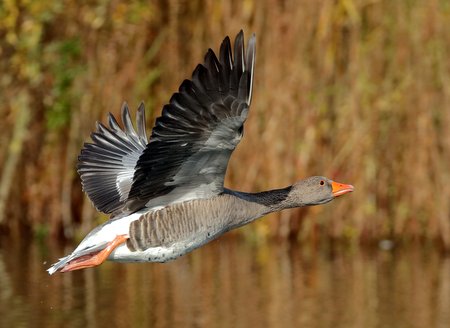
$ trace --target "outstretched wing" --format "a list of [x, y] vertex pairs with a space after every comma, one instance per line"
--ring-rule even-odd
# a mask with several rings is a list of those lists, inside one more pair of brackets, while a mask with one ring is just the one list
[[83, 189], [99, 211], [107, 213], [136, 211], [144, 207], [162, 206], [179, 201], [197, 198], [207, 198], [222, 192], [225, 173], [230, 156], [242, 137], [243, 127], [251, 100], [255, 52], [255, 36], [251, 38], [246, 51], [242, 30], [236, 37], [233, 57], [230, 40], [227, 36], [222, 43], [218, 59], [211, 49], [206, 54], [204, 64], [197, 66], [193, 73], [192, 80], [185, 80], [169, 102], [163, 109], [162, 116], [157, 119], [148, 145], [145, 130], [145, 117], [143, 103], [138, 109], [136, 117], [137, 132], [133, 126], [127, 105], [122, 107], [122, 130], [113, 115], [109, 114], [109, 128], [97, 122], [97, 129], [91, 136], [93, 143], [85, 143], [79, 157], [78, 170], [81, 177]]
[[145, 126], [145, 113], [143, 103], [139, 107], [136, 115], [137, 127], [137, 133], [134, 128], [129, 113], [128, 107], [125, 103], [122, 107], [122, 121], [124, 125], [124, 129], [122, 130], [113, 115], [109, 113], [109, 128], [98, 122], [96, 132], [91, 133], [92, 143], [85, 143], [80, 155], [79, 155], [77, 168], [81, 178], [83, 189], [99, 211], [106, 213], [111, 213], [122, 208], [128, 199], [134, 176], [136, 163], [146, 147], [147, 141]]
[[220, 48], [219, 59], [210, 48], [206, 54], [204, 64], [197, 66], [192, 75], [192, 80], [185, 80], [181, 85], [178, 92], [173, 95], [169, 104], [164, 106], [161, 117], [157, 119], [148, 144], [137, 162], [131, 188], [126, 205], [128, 211], [136, 211], [143, 207], [159, 206], [195, 198], [207, 198], [222, 192], [225, 174], [230, 156], [242, 137], [243, 133], [243, 125], [246, 120], [251, 99], [255, 58], [255, 36], [253, 35], [246, 50], [244, 46], [244, 36], [242, 30], [235, 39], [233, 56], [229, 37], [225, 38]]

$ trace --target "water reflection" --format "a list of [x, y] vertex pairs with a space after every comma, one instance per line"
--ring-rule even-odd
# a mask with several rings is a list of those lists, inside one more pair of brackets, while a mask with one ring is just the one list
[[0, 244], [0, 320], [2, 326], [67, 327], [309, 327], [450, 327], [450, 259], [432, 249], [410, 248], [399, 251], [368, 251], [341, 249], [330, 251], [316, 251], [307, 247], [289, 243], [276, 243], [253, 245], [231, 239], [223, 238], [174, 262], [163, 264], [121, 264], [107, 263], [98, 268], [49, 277], [44, 269], [49, 266], [43, 262], [54, 260], [70, 249], [63, 251], [60, 246], [45, 247], [34, 244], [12, 242], [3, 239]]

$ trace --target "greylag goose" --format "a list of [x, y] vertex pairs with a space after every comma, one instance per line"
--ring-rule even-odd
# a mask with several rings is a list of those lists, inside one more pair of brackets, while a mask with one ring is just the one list
[[269, 213], [285, 209], [326, 203], [341, 195], [353, 191], [353, 186], [336, 182], [321, 176], [309, 177], [285, 188], [255, 193], [240, 192], [224, 188], [224, 177], [231, 154], [243, 136], [243, 126], [246, 119], [251, 101], [255, 59], [255, 34], [251, 37], [245, 50], [243, 31], [235, 39], [233, 52], [229, 37], [225, 38], [221, 45], [218, 58], [210, 48], [207, 52], [203, 64], [198, 65], [192, 75], [192, 79], [184, 81], [157, 118], [149, 142], [146, 134], [144, 106], [140, 104], [136, 116], [136, 130], [133, 125], [127, 104], [123, 105], [121, 114], [123, 129], [113, 115], [109, 114], [109, 128], [99, 122], [91, 136], [93, 143], [85, 143], [78, 160], [78, 168], [84, 190], [98, 211], [111, 214], [110, 220], [92, 230], [72, 253], [62, 258], [48, 269], [48, 273], [66, 272], [96, 266], [107, 260], [126, 262], [165, 262], [186, 254], [229, 231], [247, 224]]

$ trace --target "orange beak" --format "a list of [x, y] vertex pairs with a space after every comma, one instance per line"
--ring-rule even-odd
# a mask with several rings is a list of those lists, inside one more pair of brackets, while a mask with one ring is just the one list
[[332, 184], [332, 192], [334, 197], [337, 197], [352, 191], [354, 190], [354, 187], [352, 185], [339, 183], [332, 181], [331, 186]]

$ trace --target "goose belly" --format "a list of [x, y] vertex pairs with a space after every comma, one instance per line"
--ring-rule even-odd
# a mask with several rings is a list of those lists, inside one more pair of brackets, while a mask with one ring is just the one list
[[207, 199], [199, 199], [170, 205], [163, 208], [143, 213], [139, 218], [129, 223], [129, 238], [127, 242], [115, 249], [110, 255], [109, 259], [114, 261], [129, 262], [164, 262], [175, 259], [197, 248], [218, 237], [227, 231], [238, 227], [251, 220], [261, 216], [261, 206], [248, 202], [227, 194], [222, 195]]
[[[110, 255], [109, 259], [114, 261], [149, 262], [165, 262], [179, 257], [201, 246], [225, 232], [233, 215], [227, 202], [218, 202], [217, 199], [195, 200], [171, 205], [161, 209], [142, 214], [140, 218], [130, 223], [129, 230], [129, 239], [126, 244], [121, 245]], [[212, 206], [214, 200], [216, 204]]]
[[126, 244], [121, 245], [114, 250], [109, 256], [108, 260], [120, 262], [159, 262], [161, 263], [173, 260], [190, 252], [200, 247], [221, 235], [221, 231], [211, 232], [196, 234], [185, 240], [181, 240], [168, 245], [154, 246], [144, 250], [130, 250]]

